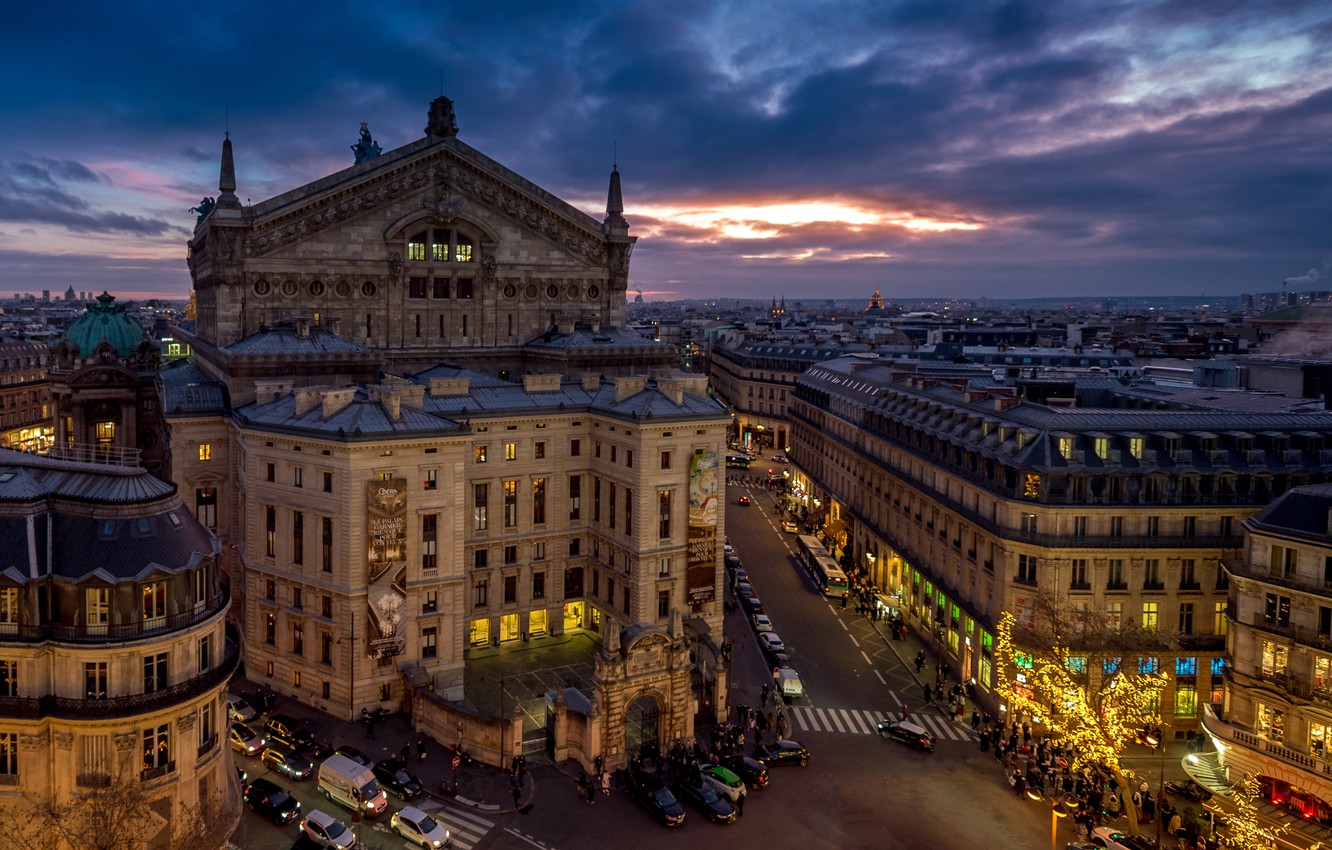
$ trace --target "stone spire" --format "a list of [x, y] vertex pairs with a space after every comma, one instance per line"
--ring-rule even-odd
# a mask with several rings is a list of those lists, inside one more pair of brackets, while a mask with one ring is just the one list
[[628, 232], [628, 224], [623, 215], [623, 206], [620, 177], [617, 167], [613, 167], [610, 177], [606, 214], [603, 224], [603, 232], [609, 236], [626, 236]]
[[216, 204], [221, 207], [239, 207], [239, 202], [235, 193], [236, 181], [232, 146], [228, 131], [225, 136], [222, 151], [219, 185], [220, 195]]

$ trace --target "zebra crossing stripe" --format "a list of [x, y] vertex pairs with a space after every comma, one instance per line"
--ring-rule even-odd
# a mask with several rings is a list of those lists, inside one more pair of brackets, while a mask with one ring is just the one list
[[843, 727], [840, 719], [837, 715], [836, 711], [830, 709], [828, 712], [828, 718], [834, 726], [835, 724], [837, 732], [845, 733], [847, 730]]
[[861, 713], [857, 711], [843, 712], [849, 716], [848, 725], [851, 725], [853, 721], [859, 732], [866, 735], [870, 730], [866, 725], [861, 716]]
[[443, 803], [436, 803], [419, 806], [423, 810], [429, 812], [435, 819], [444, 823], [449, 830], [455, 846], [468, 850], [484, 839], [486, 835], [494, 826], [494, 822], [478, 816], [468, 811], [453, 808]]
[[[793, 728], [803, 731], [823, 732], [847, 734], [876, 734], [879, 721], [900, 719], [900, 713], [871, 710], [839, 709], [816, 709], [805, 707], [791, 707], [788, 712], [793, 722]], [[923, 726], [937, 738], [959, 741], [975, 741], [979, 738], [969, 726], [935, 714], [923, 712], [909, 716], [911, 721]]]

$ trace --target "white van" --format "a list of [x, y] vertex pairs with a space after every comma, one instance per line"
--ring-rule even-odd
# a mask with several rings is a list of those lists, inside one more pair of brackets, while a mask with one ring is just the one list
[[384, 812], [387, 806], [387, 795], [378, 785], [371, 769], [367, 766], [359, 764], [346, 756], [335, 754], [326, 759], [319, 767], [318, 786], [327, 799], [338, 803], [351, 810], [361, 810], [366, 817], [373, 818]]
[[793, 668], [783, 668], [778, 671], [779, 679], [779, 691], [782, 697], [788, 702], [803, 696], [803, 687], [799, 675]]

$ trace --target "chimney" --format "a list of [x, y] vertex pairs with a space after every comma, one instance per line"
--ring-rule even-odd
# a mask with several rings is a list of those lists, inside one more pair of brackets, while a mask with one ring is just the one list
[[621, 376], [614, 379], [616, 394], [616, 403], [630, 397], [642, 391], [645, 387], [646, 383], [646, 379], [641, 376]]
[[557, 329], [559, 334], [564, 335], [573, 334], [575, 327], [574, 320], [566, 318], [567, 319], [561, 319], [557, 324]]
[[296, 332], [299, 337], [308, 339], [310, 336], [310, 330], [311, 320], [305, 317], [301, 317], [294, 320]]
[[581, 378], [581, 385], [584, 390], [591, 392], [595, 392], [600, 388], [601, 382], [601, 375], [594, 373], [584, 373]]
[[321, 394], [323, 405], [322, 416], [326, 419], [330, 418], [348, 405], [355, 399], [355, 388], [345, 388], [341, 389], [323, 390]]
[[341, 317], [332, 317], [327, 320], [327, 328], [332, 334], [340, 336], [341, 334], [342, 321]]
[[524, 388], [527, 393], [558, 391], [561, 387], [561, 376], [557, 374], [525, 374], [524, 379]]
[[431, 378], [429, 388], [430, 395], [438, 397], [467, 395], [469, 391], [470, 379], [466, 377], [452, 377], [450, 378]]
[[321, 388], [317, 387], [308, 387], [295, 390], [295, 415], [300, 416], [321, 404]]
[[599, 317], [594, 316], [589, 319], [589, 327], [591, 332], [596, 333], [600, 332], [601, 323]]

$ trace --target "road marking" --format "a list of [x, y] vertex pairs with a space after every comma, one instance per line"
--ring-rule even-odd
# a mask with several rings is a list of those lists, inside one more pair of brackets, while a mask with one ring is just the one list
[[897, 706], [900, 709], [904, 704], [901, 699], [896, 692], [890, 691], [890, 696]]
[[543, 843], [539, 842], [528, 836], [512, 828], [506, 827], [504, 831], [536, 847], [543, 848], [543, 850], [547, 846]]
[[873, 664], [864, 650], [861, 650], [861, 656], [865, 659], [866, 663], [873, 667]]
[[[881, 684], [887, 685], [887, 683], [883, 676], [882, 676], [876, 668], [873, 671], [877, 678], [880, 680]], [[893, 694], [894, 698], [897, 695]]]
[[848, 633], [848, 636], [857, 647], [861, 646], [855, 636]]
[[[788, 712], [792, 720], [793, 729], [802, 731], [847, 734], [874, 734], [877, 730], [877, 723], [885, 719], [896, 720], [901, 719], [901, 700], [892, 694], [899, 707], [894, 711], [842, 709], [812, 709], [804, 707], [792, 707]], [[911, 714], [908, 720], [926, 728], [937, 738], [958, 741], [977, 741], [979, 736], [967, 725], [953, 722], [931, 711]]]
[[845, 622], [839, 618], [838, 621], [842, 628], [849, 633], [849, 628]]

